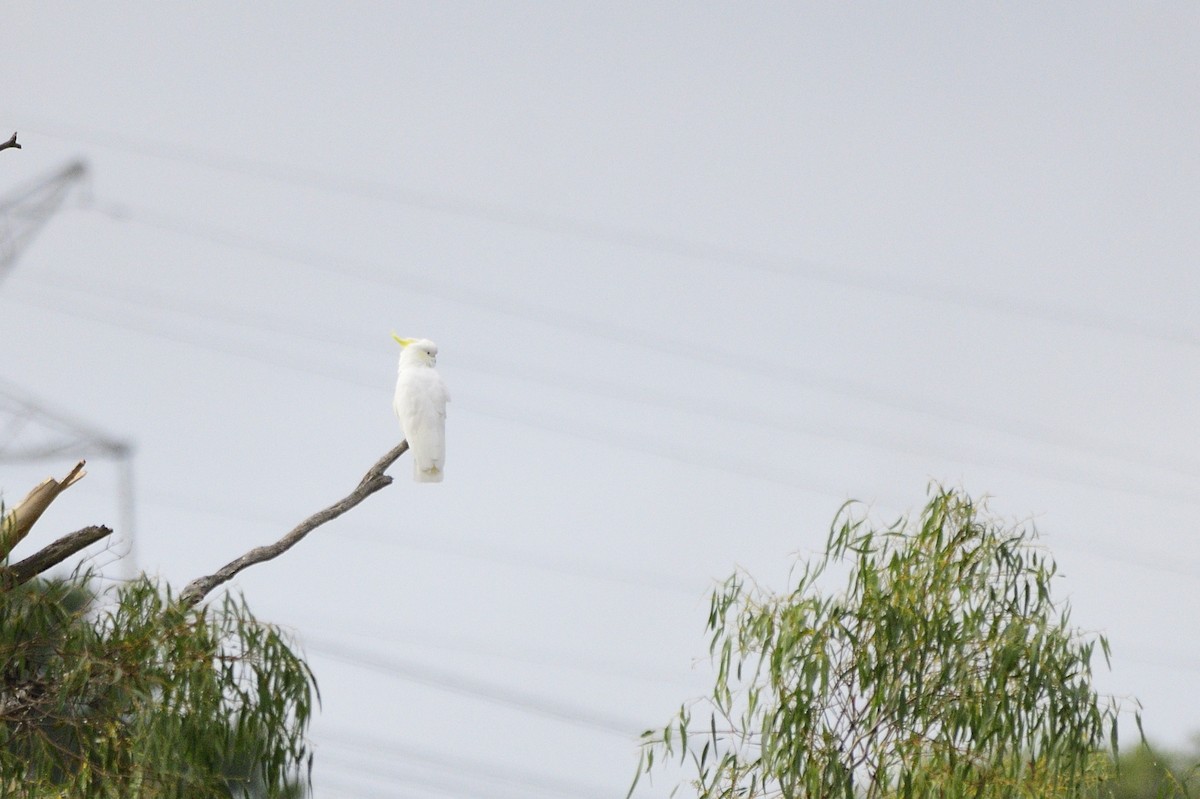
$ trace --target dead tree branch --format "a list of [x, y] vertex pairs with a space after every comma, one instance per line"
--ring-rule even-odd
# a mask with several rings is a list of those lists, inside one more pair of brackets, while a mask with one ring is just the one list
[[0, 144], [0, 150], [11, 148], [21, 149], [22, 147], [17, 141], [17, 134], [15, 131], [9, 140]]
[[109, 535], [113, 532], [111, 528], [96, 525], [87, 527], [58, 539], [30, 557], [0, 571], [0, 580], [6, 590], [22, 584], [61, 562], [77, 552]]
[[179, 600], [184, 607], [193, 607], [216, 587], [228, 581], [248, 567], [277, 557], [295, 545], [314, 529], [338, 517], [360, 503], [370, 495], [391, 484], [392, 478], [383, 472], [408, 449], [407, 441], [403, 441], [374, 464], [351, 493], [341, 500], [309, 517], [275, 543], [255, 548], [229, 563], [213, 574], [198, 578], [189, 583], [180, 595]]
[[51, 477], [45, 480], [29, 492], [27, 496], [0, 520], [0, 559], [7, 557], [12, 550], [27, 534], [50, 504], [66, 489], [87, 474], [83, 469], [86, 461], [80, 460], [62, 481]]

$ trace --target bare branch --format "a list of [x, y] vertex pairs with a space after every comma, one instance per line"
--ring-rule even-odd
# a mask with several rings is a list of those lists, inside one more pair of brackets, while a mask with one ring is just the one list
[[30, 557], [0, 571], [0, 580], [6, 590], [26, 582], [86, 547], [113, 533], [111, 528], [97, 525], [87, 527], [58, 539]]
[[275, 543], [255, 548], [229, 563], [213, 574], [198, 578], [189, 583], [180, 595], [179, 600], [184, 607], [194, 606], [216, 587], [228, 581], [249, 566], [278, 557], [304, 538], [312, 530], [341, 515], [363, 501], [366, 497], [391, 484], [392, 478], [383, 472], [408, 449], [407, 441], [403, 441], [374, 464], [351, 493], [341, 500], [309, 517]]
[[0, 144], [0, 150], [11, 148], [21, 149], [22, 147], [17, 141], [17, 134], [15, 131], [9, 140]]
[[81, 459], [61, 481], [51, 477], [45, 480], [29, 492], [27, 496], [0, 520], [0, 558], [6, 558], [12, 550], [27, 534], [53, 500], [67, 488], [87, 474], [83, 469], [86, 462]]

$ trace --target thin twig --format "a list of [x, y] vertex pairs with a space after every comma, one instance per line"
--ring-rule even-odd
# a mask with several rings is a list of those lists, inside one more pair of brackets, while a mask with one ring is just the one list
[[339, 516], [359, 504], [367, 497], [390, 484], [393, 480], [383, 472], [408, 449], [407, 441], [403, 441], [374, 464], [351, 493], [341, 500], [309, 517], [275, 543], [254, 548], [212, 574], [192, 580], [180, 595], [179, 600], [184, 607], [192, 607], [218, 586], [228, 581], [249, 566], [278, 557], [297, 543], [315, 528]]
[[87, 527], [62, 537], [36, 553], [15, 564], [0, 571], [0, 579], [6, 589], [22, 584], [61, 562], [70, 556], [112, 533], [112, 528], [97, 525]]
[[0, 144], [0, 150], [11, 148], [21, 149], [22, 147], [17, 141], [17, 134], [15, 131], [9, 140]]

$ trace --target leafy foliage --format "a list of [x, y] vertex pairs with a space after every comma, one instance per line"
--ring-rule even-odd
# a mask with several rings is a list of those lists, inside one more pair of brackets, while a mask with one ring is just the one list
[[[708, 717], [697, 729], [695, 706], [684, 706], [672, 725], [646, 733], [638, 775], [655, 770], [655, 759], [678, 755], [694, 776], [694, 788], [703, 799], [771, 797], [1074, 797], [1094, 793], [1110, 769], [1104, 746], [1116, 749], [1116, 709], [1093, 689], [1091, 663], [1097, 643], [1108, 658], [1105, 638], [1082, 636], [1069, 626], [1070, 606], [1051, 600], [1055, 562], [1035, 545], [1033, 530], [1008, 528], [984, 517], [982, 507], [961, 493], [936, 489], [918, 520], [876, 529], [849, 504], [835, 518], [823, 557], [798, 567], [796, 588], [781, 597], [750, 587], [738, 573], [713, 594], [708, 625], [717, 675], [712, 694], [703, 701]], [[821, 588], [839, 572], [849, 572], [843, 592], [827, 593]]]
[[316, 685], [312, 673], [277, 630], [256, 621], [242, 601], [227, 597], [220, 605], [185, 609], [146, 578], [124, 585], [107, 604], [93, 601], [85, 574], [67, 580], [33, 583], [0, 594], [0, 795], [176, 798], [296, 795], [292, 779], [312, 764], [304, 736], [313, 708]]
[[1190, 753], [1159, 752], [1144, 743], [1137, 748], [1121, 754], [1118, 766], [1111, 781], [1106, 786], [1106, 795], [1114, 799], [1165, 799], [1193, 796], [1200, 787], [1200, 753], [1194, 746]]

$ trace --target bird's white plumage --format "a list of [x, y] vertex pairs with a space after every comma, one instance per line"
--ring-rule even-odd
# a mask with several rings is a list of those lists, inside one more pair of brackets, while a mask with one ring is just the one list
[[437, 350], [436, 344], [426, 339], [409, 340], [396, 338], [403, 348], [399, 360], [399, 369], [393, 406], [409, 446], [414, 465], [414, 480], [420, 482], [440, 482], [443, 478], [445, 454], [445, 427], [446, 407], [449, 395], [444, 383], [435, 369]]

